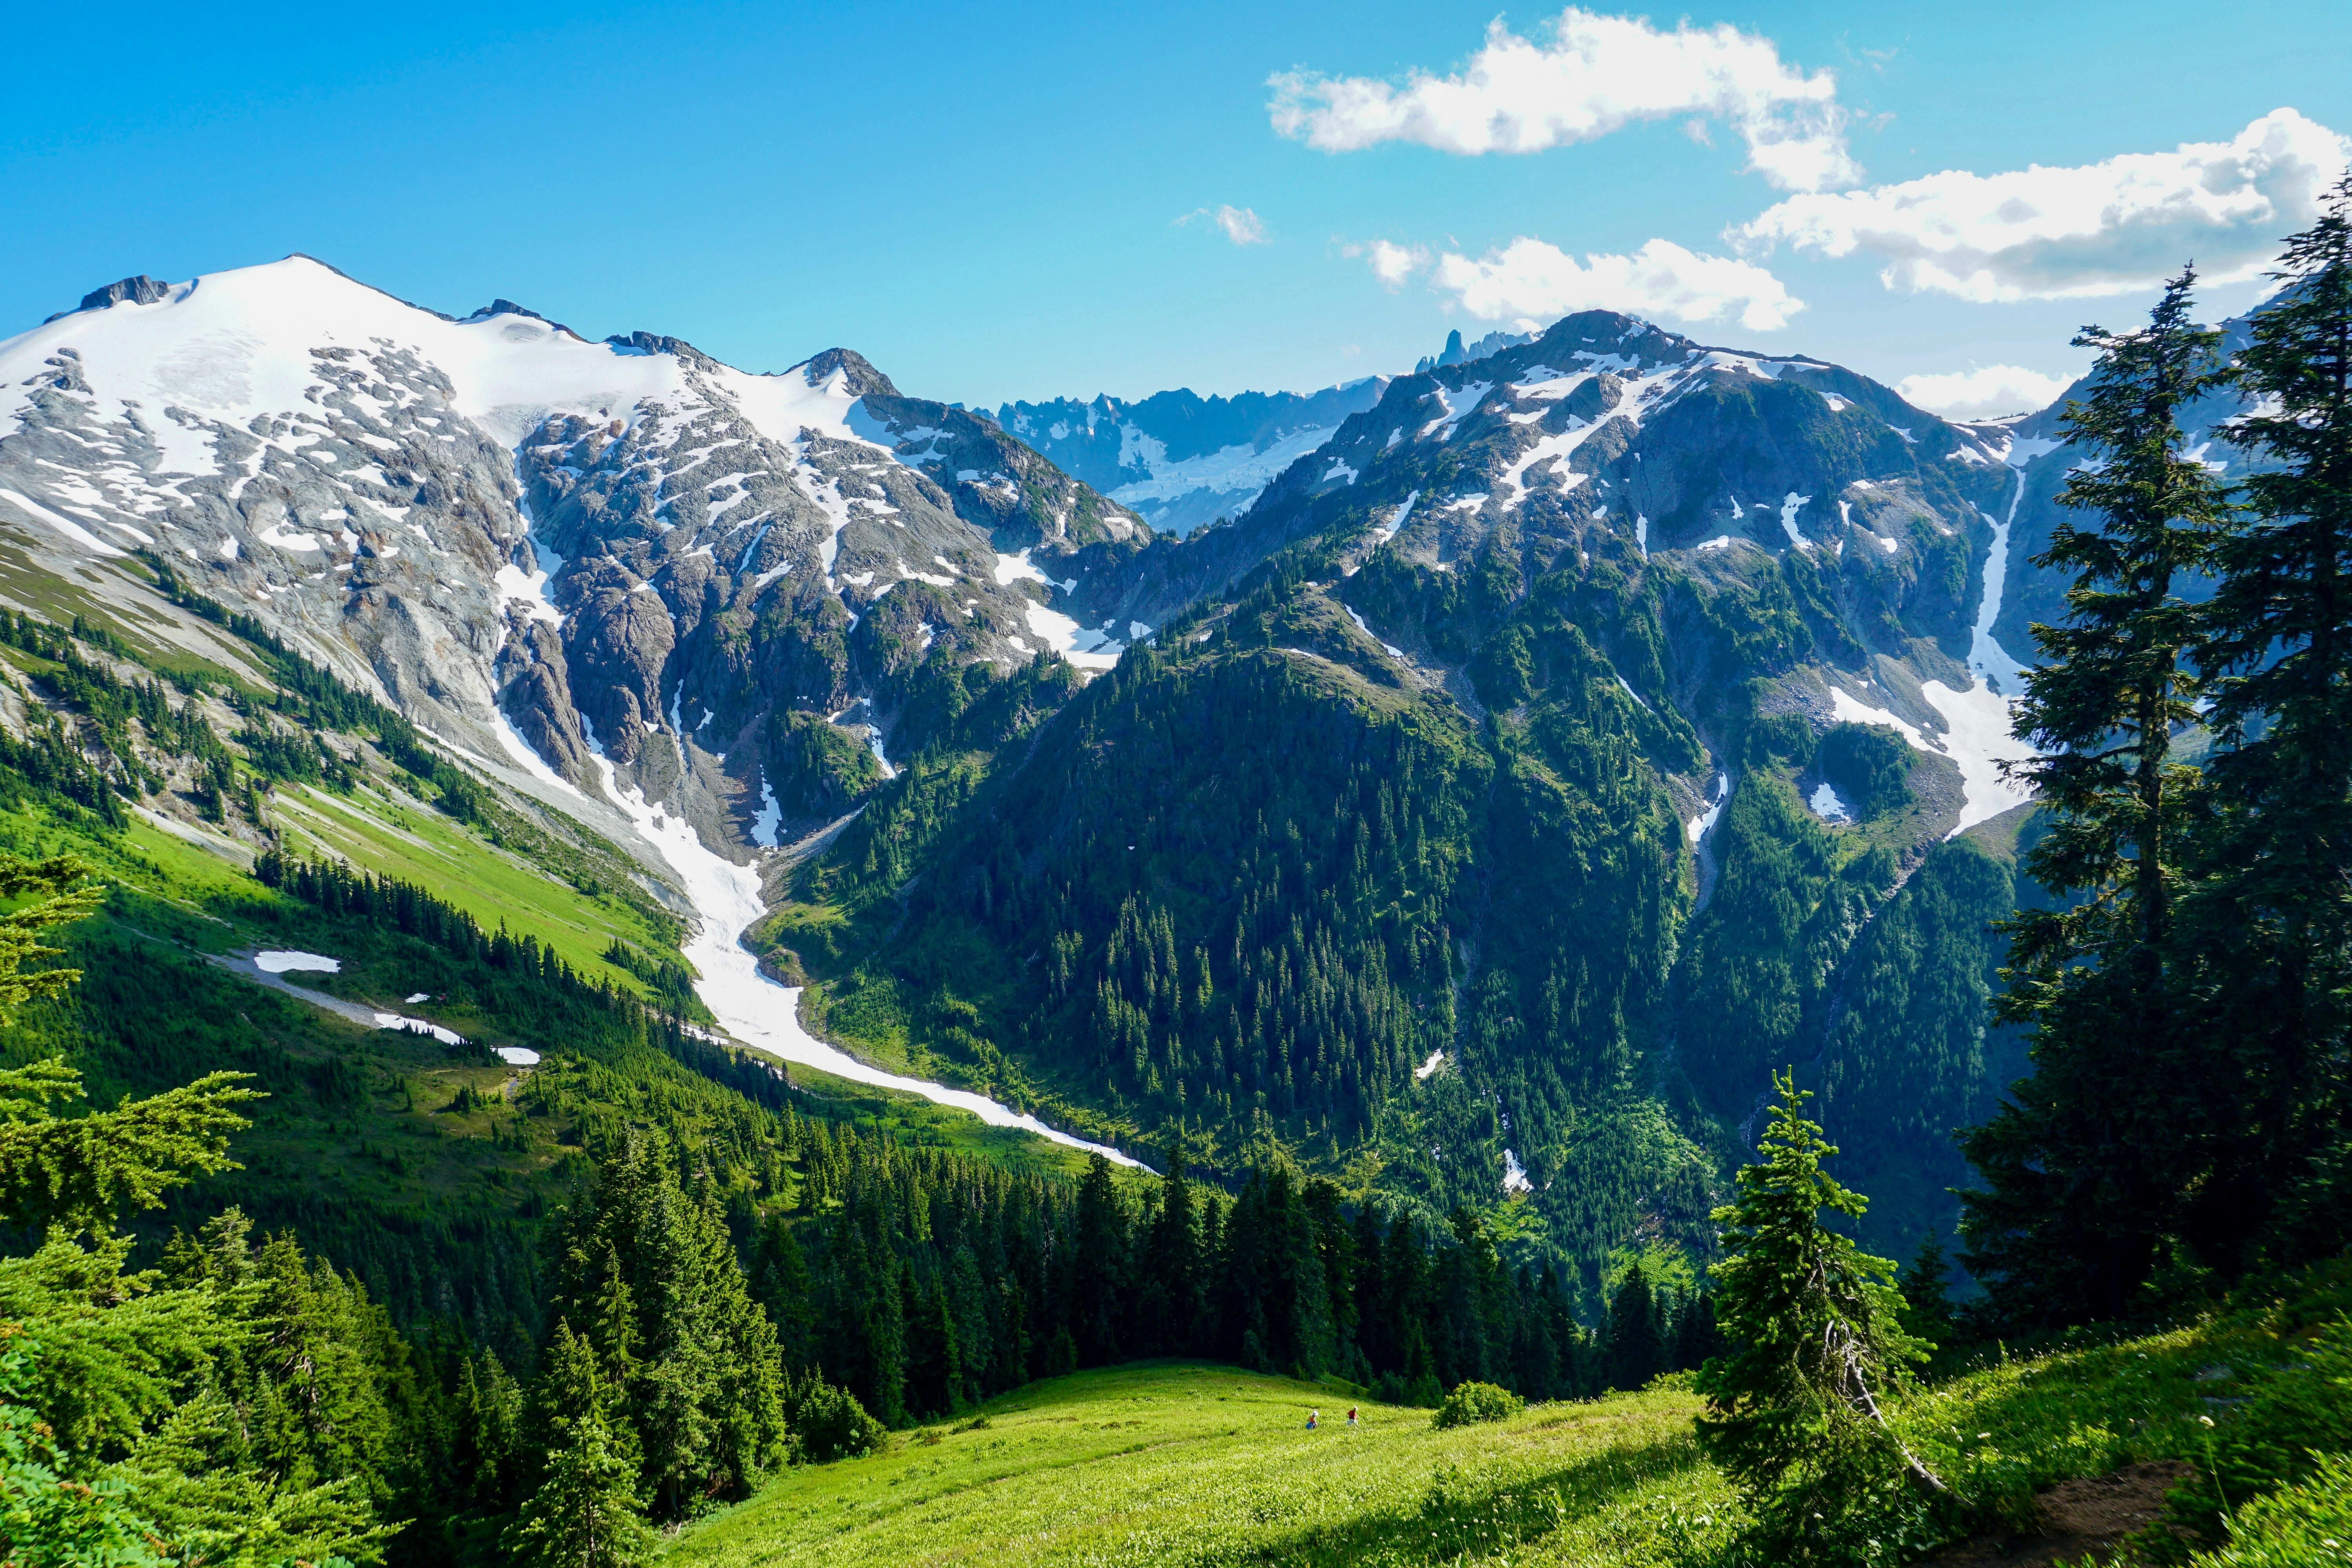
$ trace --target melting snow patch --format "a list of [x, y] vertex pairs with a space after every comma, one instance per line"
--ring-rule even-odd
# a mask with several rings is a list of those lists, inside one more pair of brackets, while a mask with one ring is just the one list
[[993, 566], [993, 575], [997, 584], [1008, 586], [1015, 581], [1026, 579], [1057, 588], [1066, 594], [1074, 594], [1077, 585], [1075, 578], [1056, 582], [1031, 562], [1028, 549], [1011, 554], [996, 554]]
[[777, 836], [781, 821], [780, 805], [763, 772], [761, 782], [762, 805], [749, 831], [753, 842], [763, 847], [772, 848], [777, 847]]
[[100, 540], [79, 525], [45, 508], [13, 489], [0, 489], [0, 496], [86, 549], [103, 556], [119, 556], [123, 553], [121, 550]]
[[1419, 495], [1419, 489], [1414, 488], [1395, 510], [1386, 525], [1376, 531], [1375, 538], [1382, 543], [1393, 537], [1408, 520]]
[[430, 1022], [393, 1013], [377, 1011], [372, 1015], [378, 1028], [417, 1034], [426, 1034], [446, 1045], [463, 1045], [466, 1038], [458, 1033]]
[[418, 993], [410, 995], [404, 999], [404, 1005], [412, 1005], [428, 1000], [430, 996], [430, 993]]
[[340, 973], [341, 960], [304, 952], [289, 950], [270, 950], [257, 952], [254, 961], [257, 968], [272, 974], [281, 974], [291, 972], [316, 972], [329, 973]]
[[1796, 524], [1796, 515], [1811, 498], [1790, 491], [1786, 496], [1780, 509], [1780, 521], [1792, 543], [1800, 548], [1810, 549], [1811, 542]]
[[[1377, 634], [1372, 632], [1362, 615], [1351, 606], [1342, 605], [1359, 629], [1378, 641]], [[1392, 658], [1402, 659], [1405, 657], [1402, 650], [1391, 645], [1381, 642], [1383, 650]]]
[[1433, 1051], [1423, 1063], [1413, 1069], [1413, 1076], [1418, 1080], [1425, 1080], [1434, 1073], [1444, 1061], [1445, 1054], [1442, 1048]]
[[1934, 679], [1921, 687], [1922, 696], [1947, 723], [1948, 732], [1939, 741], [1931, 741], [1920, 730], [1883, 709], [1871, 708], [1841, 689], [1831, 689], [1834, 715], [1839, 721], [1884, 725], [1896, 730], [1915, 749], [1948, 756], [1958, 766], [1964, 787], [1964, 802], [1959, 819], [1948, 837], [2032, 799], [2029, 786], [2008, 779], [2000, 769], [2003, 762], [2026, 760], [2034, 755], [2032, 747], [2011, 733], [2010, 702], [1980, 681], [1960, 691]]
[[526, 1047], [497, 1047], [497, 1053], [507, 1064], [518, 1066], [534, 1066], [541, 1060], [540, 1053]]
[[616, 800], [642, 835], [677, 873], [699, 920], [683, 952], [698, 973], [696, 989], [721, 1027], [737, 1040], [785, 1061], [800, 1063], [848, 1080], [914, 1093], [932, 1101], [970, 1111], [990, 1125], [1021, 1128], [1066, 1145], [1100, 1153], [1120, 1164], [1139, 1168], [1141, 1163], [1114, 1149], [1080, 1140], [978, 1094], [883, 1071], [806, 1034], [797, 1017], [802, 988], [779, 986], [760, 973], [756, 957], [740, 944], [741, 934], [765, 913], [757, 868], [735, 865], [706, 848], [688, 822], [647, 801], [641, 791], [619, 787], [611, 764], [591, 740], [607, 794]]
[[1690, 818], [1685, 825], [1687, 837], [1693, 845], [1699, 844], [1718, 820], [1730, 794], [1728, 773], [1717, 773], [1712, 802], [1705, 811]]

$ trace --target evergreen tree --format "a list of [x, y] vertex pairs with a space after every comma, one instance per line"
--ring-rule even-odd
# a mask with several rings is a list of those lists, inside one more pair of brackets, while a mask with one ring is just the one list
[[0, 1025], [11, 1020], [14, 1009], [30, 997], [58, 995], [80, 978], [79, 971], [60, 967], [25, 972], [21, 965], [35, 960], [62, 956], [62, 951], [44, 945], [43, 933], [52, 927], [78, 921], [94, 912], [102, 899], [102, 889], [81, 886], [93, 874], [88, 864], [69, 855], [36, 862], [0, 855], [0, 900], [12, 900], [30, 897], [33, 900], [0, 918]]
[[1904, 1331], [1929, 1351], [1950, 1345], [1957, 1337], [1956, 1319], [1949, 1295], [1950, 1265], [1940, 1238], [1932, 1231], [1924, 1236], [1914, 1258], [1898, 1277], [1896, 1285], [1905, 1303], [1901, 1320]]
[[1727, 1258], [1713, 1268], [1718, 1320], [1733, 1350], [1701, 1368], [1695, 1385], [1708, 1402], [1696, 1425], [1702, 1447], [1748, 1494], [1773, 1562], [1808, 1563], [1842, 1561], [1845, 1519], [1875, 1510], [1870, 1496], [1898, 1472], [1925, 1492], [1940, 1493], [1943, 1486], [1897, 1439], [1882, 1418], [1880, 1396], [1923, 1352], [1898, 1324], [1903, 1300], [1889, 1282], [1894, 1265], [1865, 1254], [1822, 1222], [1823, 1212], [1859, 1218], [1867, 1204], [1822, 1171], [1821, 1162], [1837, 1152], [1801, 1113], [1806, 1094], [1784, 1073], [1774, 1075], [1778, 1101], [1759, 1151], [1763, 1159], [1738, 1173], [1738, 1202], [1713, 1211]]
[[910, 1412], [919, 1417], [947, 1415], [960, 1406], [963, 1373], [956, 1331], [942, 1284], [935, 1281], [926, 1289], [919, 1284], [910, 1267], [902, 1273], [903, 1314], [908, 1328], [907, 1395]]
[[2062, 423], [2089, 460], [2072, 470], [2059, 503], [2088, 521], [2062, 521], [2036, 564], [2074, 574], [2064, 624], [2033, 628], [2046, 662], [2029, 673], [2014, 726], [2042, 753], [2017, 769], [2036, 786], [2052, 826], [2026, 858], [2029, 869], [2062, 903], [2016, 916], [2000, 1019], [2032, 1026], [2033, 1077], [1965, 1146], [1987, 1186], [1967, 1196], [1968, 1263], [2007, 1314], [2052, 1322], [2119, 1315], [2155, 1265], [2181, 1169], [2172, 1097], [2194, 1095], [2203, 1048], [2176, 1024], [2179, 1000], [2170, 957], [2173, 897], [2192, 772], [2172, 759], [2173, 733], [2197, 718], [2198, 681], [2182, 657], [2197, 641], [2199, 611], [2180, 591], [2205, 564], [2227, 509], [2220, 479], [2187, 450], [2179, 413], [2221, 383], [2219, 336], [2190, 320], [2193, 269], [2168, 283], [2145, 330], [2119, 335], [2087, 327], [2074, 342], [2100, 351], [2084, 398], [2067, 407]]
[[1126, 1283], [1126, 1221], [1113, 1184], [1109, 1162], [1099, 1153], [1091, 1156], [1078, 1190], [1076, 1220], [1069, 1258], [1070, 1323], [1081, 1366], [1093, 1366], [1118, 1360], [1120, 1352], [1119, 1322]]
[[615, 1448], [606, 1419], [607, 1403], [592, 1346], [559, 1321], [541, 1376], [541, 1402], [551, 1439], [543, 1479], [523, 1506], [504, 1541], [508, 1552], [529, 1568], [632, 1568], [649, 1560], [658, 1540], [636, 1510], [636, 1465]]
[[[2200, 844], [2199, 886], [2185, 912], [2197, 927], [2188, 948], [2203, 961], [2203, 1031], [2230, 1040], [2228, 1071], [2206, 1074], [2196, 1108], [2203, 1137], [2184, 1235], [2200, 1260], [2232, 1276], [2268, 1246], [2280, 1264], [2340, 1248], [2352, 1224], [2352, 1096], [2342, 1047], [2352, 1016], [2352, 175], [2329, 193], [2316, 224], [2289, 239], [2275, 279], [2284, 288], [2254, 318], [2235, 367], [2239, 388], [2252, 405], [2229, 433], [2257, 462], [2242, 484], [2247, 508], [2213, 552], [2219, 580], [2196, 658], [2210, 674], [2212, 807]], [[2284, 1202], [2287, 1214], [2277, 1235], [2268, 1221]]]
[[1659, 1316], [1649, 1280], [1638, 1264], [1630, 1270], [1611, 1300], [1605, 1339], [1608, 1386], [1622, 1390], [1642, 1389], [1661, 1369]]
[[[714, 1184], [705, 1174], [689, 1190], [679, 1181], [666, 1138], [638, 1136], [600, 1167], [593, 1193], [557, 1226], [557, 1309], [591, 1325], [585, 1342], [617, 1396], [602, 1421], [599, 1455], [641, 1456], [640, 1482], [659, 1518], [678, 1519], [703, 1498], [741, 1498], [787, 1451], [782, 1372], [773, 1328], [748, 1289]], [[888, 1292], [896, 1300], [896, 1270]]]
[[1158, 1354], [1183, 1354], [1196, 1348], [1204, 1316], [1200, 1236], [1193, 1195], [1181, 1150], [1171, 1143], [1166, 1153], [1159, 1203], [1144, 1244], [1138, 1297], [1146, 1304], [1148, 1342]]

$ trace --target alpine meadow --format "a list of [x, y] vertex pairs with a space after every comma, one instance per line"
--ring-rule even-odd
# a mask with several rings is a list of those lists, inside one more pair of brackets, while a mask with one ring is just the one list
[[[426, 176], [413, 139], [530, 144], [456, 86], [521, 36], [487, 13], [481, 37], [383, 68], [441, 85], [379, 145], [361, 231], [333, 201], [252, 231], [313, 224], [420, 293], [457, 260], [558, 255], [550, 311], [603, 299], [570, 268], [593, 247], [703, 342], [821, 331], [829, 310], [963, 400], [916, 395], [858, 351], [833, 346], [772, 374], [633, 329], [603, 339], [503, 298], [461, 316], [411, 303], [303, 252], [176, 279], [134, 274], [0, 342], [0, 1563], [12, 1568], [751, 1568], [975, 1562], [1122, 1568], [2318, 1568], [2352, 1563], [2352, 142], [2291, 108], [2234, 140], [2012, 172], [1865, 174], [1945, 133], [1864, 92], [1916, 93], [1948, 36], [1836, 31], [1841, 73], [1794, 65], [1763, 32], [1569, 10], [1554, 20], [1365, 17], [1402, 58], [1486, 38], [1450, 75], [1258, 70], [1246, 143], [1197, 128], [1231, 96], [1137, 16], [1073, 38], [1015, 17], [900, 42], [882, 110], [814, 145], [886, 171], [888, 199], [796, 144], [793, 184], [730, 142], [715, 173], [685, 152], [715, 110], [660, 65], [669, 109], [616, 104], [594, 199], [641, 188], [669, 150], [672, 217], [727, 214], [682, 259], [518, 199], [516, 237], [455, 238], [474, 196]], [[1502, 216], [1507, 170], [1609, 170], [1576, 186], [1586, 221], [1776, 192], [1762, 216], [1571, 256]], [[1316, 391], [1132, 395], [1170, 354], [1239, 377], [1315, 332], [1351, 334], [1343, 356], [1394, 357]], [[845, 123], [883, 44], [800, 16], [792, 124]], [[784, 56], [771, 17], [698, 18], [690, 37], [718, 83]], [[1053, 213], [1115, 151], [1084, 279], [1048, 254]], [[1257, 206], [1160, 199], [1147, 126], [1186, 125], [1187, 166]], [[287, 107], [182, 84], [192, 147]], [[1089, 73], [1160, 51], [1205, 101], [1136, 85], [1131, 115]], [[933, 185], [941, 143], [988, 144], [992, 214]], [[780, 246], [749, 207], [806, 202], [870, 277], [797, 232]], [[875, 240], [911, 194], [936, 204], [925, 269]], [[762, 282], [714, 303], [678, 280], [732, 247]], [[1114, 355], [1127, 393], [1005, 395]], [[1204, 258], [1327, 280], [1241, 301]], [[362, 90], [353, 65], [300, 80], [320, 107]], [[1108, 288], [1138, 322], [1133, 342], [1087, 325]], [[29, 191], [68, 140], [0, 157]]]

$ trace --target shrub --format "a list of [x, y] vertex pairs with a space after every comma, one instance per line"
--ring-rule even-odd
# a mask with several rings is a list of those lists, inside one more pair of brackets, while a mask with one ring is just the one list
[[2341, 1316], [2321, 1326], [2285, 1364], [2256, 1370], [2242, 1402], [2211, 1440], [2198, 1476], [2172, 1493], [2169, 1514], [2210, 1541], [2221, 1538], [2231, 1508], [2310, 1477], [2322, 1454], [2352, 1452], [2352, 1317]]
[[2305, 1484], [2254, 1500], [2236, 1513], [2227, 1546], [2195, 1559], [2196, 1568], [2314, 1568], [2331, 1563], [2352, 1563], [2352, 1455], [2319, 1457], [2315, 1473]]
[[1446, 1394], [1433, 1418], [1433, 1425], [1441, 1430], [1482, 1422], [1505, 1420], [1520, 1413], [1526, 1407], [1522, 1397], [1494, 1384], [1465, 1381]]
[[822, 1463], [867, 1455], [879, 1448], [887, 1434], [881, 1423], [868, 1414], [849, 1391], [814, 1376], [787, 1389], [788, 1421], [805, 1461]]

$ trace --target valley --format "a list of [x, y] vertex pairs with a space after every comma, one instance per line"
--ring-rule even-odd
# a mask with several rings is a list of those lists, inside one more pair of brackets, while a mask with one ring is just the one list
[[[1738, 1562], [1777, 1503], [1726, 1455], [1722, 1388], [1757, 1321], [1727, 1282], [1756, 1240], [1731, 1223], [1808, 1100], [1840, 1182], [1802, 1204], [1806, 1243], [1848, 1263], [1886, 1404], [1847, 1395], [1879, 1436], [1972, 1489], [1927, 1500], [1840, 1483], [1838, 1561], [1904, 1561], [1998, 1521], [2024, 1531], [2052, 1484], [2195, 1459], [2198, 1369], [2260, 1340], [2260, 1384], [2297, 1344], [2331, 1356], [2336, 1275], [2298, 1258], [2273, 1300], [2213, 1296], [2194, 1322], [2131, 1321], [2152, 1385], [2073, 1316], [1995, 1321], [1953, 1264], [1991, 1136], [2035, 1066], [2011, 932], [2079, 913], [2041, 879], [2073, 841], [2034, 784], [2060, 773], [2021, 612], [2079, 614], [2058, 574], [2087, 450], [2056, 413], [1948, 421], [1832, 363], [1713, 346], [1625, 314], [1590, 310], [1314, 395], [1006, 404], [997, 416], [911, 395], [848, 348], [757, 375], [646, 330], [593, 341], [502, 298], [464, 318], [419, 308], [302, 257], [174, 284], [129, 278], [0, 349], [0, 851], [73, 974], [26, 991], [0, 1072], [65, 1073], [126, 1118], [214, 1095], [163, 1172], [82, 1206], [47, 1243], [91, 1261], [99, 1312], [158, 1289], [225, 1344], [320, 1346], [237, 1363], [238, 1401], [320, 1400], [311, 1369], [338, 1356], [356, 1414], [289, 1419], [220, 1463], [341, 1552], [360, 1527], [296, 1479], [331, 1474], [396, 1534], [399, 1567], [493, 1562], [546, 1521], [616, 1520], [634, 1556], [688, 1562]], [[140, 1394], [78, 1438], [131, 1497], [170, 1427], [159, 1356]], [[1958, 1348], [1912, 1382], [1913, 1336]], [[2216, 440], [2218, 393], [2175, 436]]]

